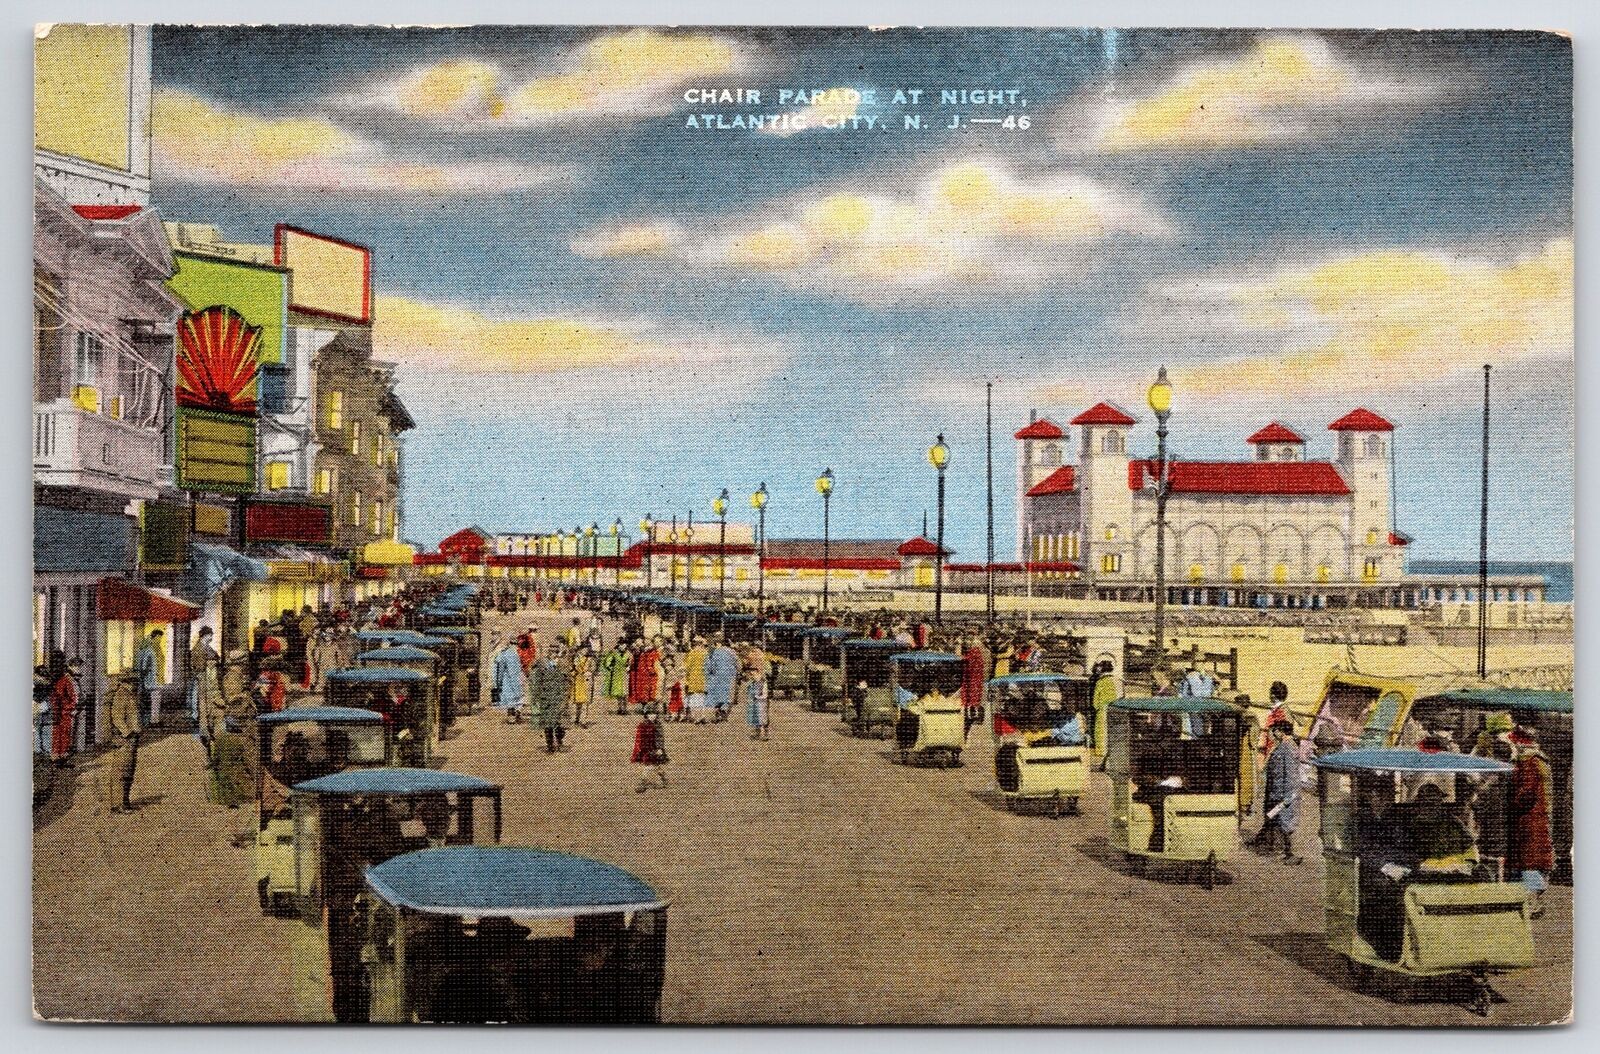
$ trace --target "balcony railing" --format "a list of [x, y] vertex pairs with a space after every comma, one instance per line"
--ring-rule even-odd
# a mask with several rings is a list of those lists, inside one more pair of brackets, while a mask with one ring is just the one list
[[86, 410], [66, 400], [46, 405], [35, 404], [33, 422], [33, 467], [35, 483], [56, 486], [74, 486], [134, 498], [154, 499], [166, 474], [163, 462], [163, 441], [160, 432]]

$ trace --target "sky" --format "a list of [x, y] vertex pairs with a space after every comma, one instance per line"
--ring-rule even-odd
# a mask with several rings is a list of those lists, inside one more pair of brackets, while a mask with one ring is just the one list
[[1573, 427], [1571, 61], [1566, 39], [1542, 34], [1160, 30], [413, 29], [164, 27], [154, 35], [154, 200], [164, 219], [217, 224], [229, 240], [266, 241], [282, 221], [369, 245], [375, 253], [374, 339], [419, 427], [405, 437], [405, 535], [425, 546], [471, 522], [496, 532], [709, 512], [724, 486], [747, 517], [749, 492], [766, 482], [770, 536], [820, 535], [819, 471], [834, 470], [832, 529], [838, 537], [911, 537], [933, 511], [936, 479], [925, 450], [941, 432], [951, 448], [946, 539], [967, 560], [984, 553], [986, 383], [992, 383], [997, 557], [1013, 552], [1016, 430], [1034, 409], [1062, 424], [1102, 398], [1134, 411], [1133, 452], [1155, 447], [1144, 391], [1162, 364], [1173, 378], [1172, 446], [1176, 457], [1247, 458], [1246, 436], [1273, 419], [1302, 431], [1311, 457], [1332, 456], [1331, 420], [1364, 405], [1395, 422], [1397, 520], [1420, 557], [1476, 556], [1483, 364], [1492, 365], [1491, 550], [1499, 559], [1570, 559], [1573, 541]]

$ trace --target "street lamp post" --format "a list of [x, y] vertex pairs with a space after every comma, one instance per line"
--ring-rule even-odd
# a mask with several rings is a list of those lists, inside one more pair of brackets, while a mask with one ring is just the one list
[[692, 594], [695, 588], [694, 581], [695, 560], [693, 512], [691, 508], [687, 515], [687, 524], [684, 540], [687, 546], [685, 569], [685, 588]]
[[942, 590], [944, 574], [943, 570], [945, 507], [945, 476], [949, 461], [950, 453], [941, 432], [928, 452], [928, 459], [937, 472], [937, 511], [935, 603], [934, 620], [936, 624], [942, 624]]
[[581, 584], [584, 565], [584, 542], [586, 530], [580, 523], [573, 530], [574, 546], [573, 581], [574, 585]]
[[647, 591], [653, 590], [653, 532], [654, 524], [650, 515], [646, 514], [639, 524], [641, 535], [641, 540], [644, 550], [643, 556], [647, 574]]
[[1158, 422], [1157, 476], [1155, 493], [1156, 507], [1156, 581], [1154, 622], [1155, 644], [1154, 660], [1155, 668], [1160, 669], [1164, 664], [1165, 607], [1166, 599], [1165, 536], [1166, 509], [1170, 488], [1167, 446], [1167, 424], [1172, 402], [1172, 388], [1163, 365], [1155, 381], [1148, 390], [1147, 401]]
[[751, 505], [758, 513], [757, 553], [758, 561], [758, 620], [764, 621], [765, 535], [765, 510], [769, 496], [764, 480], [751, 496]]
[[726, 558], [726, 519], [729, 497], [729, 491], [725, 487], [713, 502], [713, 510], [719, 520], [719, 539], [717, 569], [718, 577], [718, 596], [719, 606], [725, 606]]
[[834, 486], [834, 478], [831, 468], [825, 468], [816, 481], [816, 490], [822, 495], [824, 506], [823, 529], [823, 582], [821, 604], [821, 609], [824, 613], [828, 612], [831, 568], [830, 512], [831, 496]]
[[558, 529], [553, 536], [555, 560], [552, 569], [555, 573], [554, 577], [558, 583], [564, 579], [564, 569], [561, 565], [564, 557], [565, 534], [563, 530]]
[[669, 591], [676, 594], [677, 590], [677, 544], [679, 539], [676, 513], [671, 518], [671, 527], [669, 535]]
[[598, 524], [595, 520], [586, 530], [590, 549], [590, 568], [591, 572], [590, 581], [591, 586], [597, 585], [598, 571]]
[[613, 540], [613, 553], [614, 587], [620, 587], [620, 572], [622, 547], [621, 542], [622, 522], [619, 516], [614, 522], [610, 529]]

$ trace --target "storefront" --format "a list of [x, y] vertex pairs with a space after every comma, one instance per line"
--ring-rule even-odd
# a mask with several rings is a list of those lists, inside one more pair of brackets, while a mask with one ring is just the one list
[[138, 645], [154, 630], [162, 631], [156, 654], [156, 678], [158, 685], [153, 697], [151, 710], [142, 716], [146, 722], [160, 723], [163, 710], [177, 705], [181, 690], [177, 658], [188, 638], [188, 625], [201, 613], [199, 608], [168, 595], [144, 588], [122, 579], [106, 578], [96, 588], [96, 616], [100, 624], [103, 660], [97, 672], [107, 679], [133, 673]]

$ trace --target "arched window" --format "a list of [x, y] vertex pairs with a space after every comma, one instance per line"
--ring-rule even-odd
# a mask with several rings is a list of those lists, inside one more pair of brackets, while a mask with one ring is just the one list
[[1364, 439], [1363, 448], [1363, 452], [1365, 456], [1374, 457], [1382, 456], [1384, 452], [1383, 447], [1383, 441], [1381, 437], [1374, 435], [1369, 435]]
[[1043, 448], [1042, 455], [1042, 464], [1048, 467], [1055, 467], [1061, 464], [1062, 453], [1060, 445], [1055, 443], [1049, 443]]
[[1125, 449], [1123, 435], [1117, 431], [1109, 431], [1102, 437], [1102, 453], [1122, 454]]

